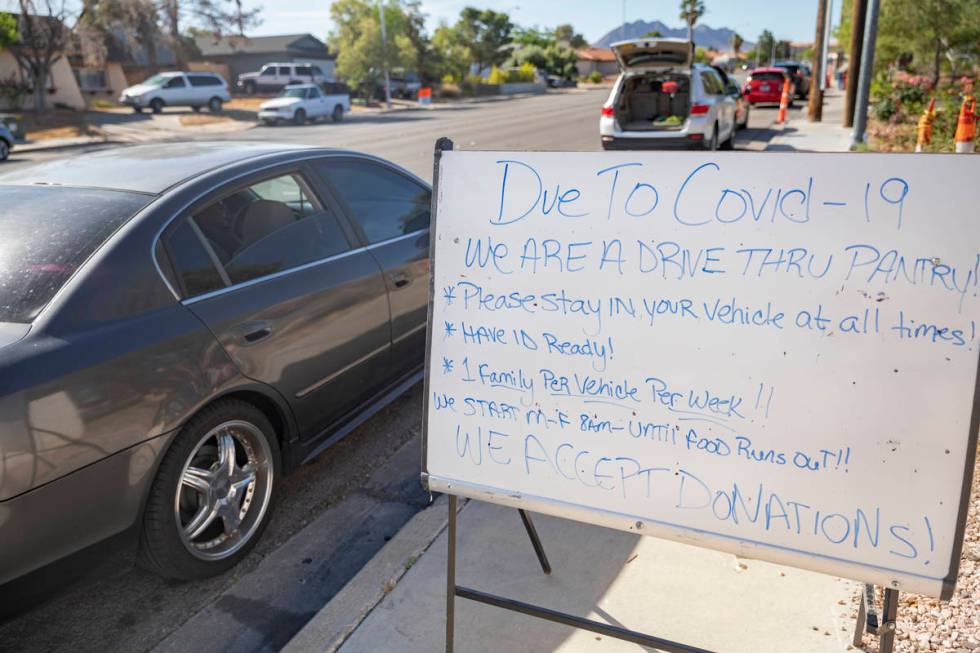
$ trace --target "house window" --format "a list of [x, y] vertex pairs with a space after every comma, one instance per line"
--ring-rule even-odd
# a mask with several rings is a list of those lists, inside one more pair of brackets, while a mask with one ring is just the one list
[[106, 71], [102, 69], [86, 68], [77, 68], [73, 70], [81, 92], [106, 90], [108, 87]]

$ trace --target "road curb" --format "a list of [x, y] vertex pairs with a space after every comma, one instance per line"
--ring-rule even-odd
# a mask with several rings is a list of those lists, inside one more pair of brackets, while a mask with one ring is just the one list
[[108, 138], [106, 139], [96, 139], [85, 141], [47, 145], [40, 143], [16, 143], [10, 153], [28, 153], [53, 151], [73, 149], [90, 146], [113, 145], [123, 144], [125, 141], [117, 139]]
[[[335, 653], [371, 612], [393, 588], [445, 529], [448, 521], [446, 495], [440, 495], [430, 506], [416, 514], [305, 626], [281, 651], [281, 653]], [[461, 511], [467, 502], [463, 501], [460, 507]]]

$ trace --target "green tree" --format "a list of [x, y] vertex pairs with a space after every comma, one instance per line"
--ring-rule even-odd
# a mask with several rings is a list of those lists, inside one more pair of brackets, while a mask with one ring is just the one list
[[759, 62], [768, 62], [772, 59], [775, 42], [775, 38], [771, 31], [765, 29], [758, 38], [755, 49], [755, 59]]
[[938, 82], [945, 69], [955, 76], [980, 64], [980, 3], [975, 0], [885, 0], [881, 5], [876, 52], [876, 69], [883, 70], [901, 57], [910, 58], [912, 67], [920, 73], [929, 74], [934, 84]]
[[454, 27], [458, 32], [462, 42], [467, 43], [470, 56], [470, 63], [474, 65], [478, 72], [489, 66], [502, 64], [508, 57], [508, 53], [503, 47], [511, 42], [511, 33], [514, 26], [507, 14], [487, 9], [482, 10], [471, 7], [466, 7], [461, 11], [459, 19]]
[[775, 46], [775, 59], [787, 59], [791, 57], [792, 51], [792, 47], [789, 41], [783, 40], [778, 40]]
[[554, 37], [559, 43], [563, 43], [572, 48], [577, 50], [588, 46], [588, 43], [582, 34], [576, 33], [571, 24], [559, 24], [554, 31]]
[[368, 0], [337, 0], [330, 6], [331, 17], [335, 27], [328, 39], [332, 47], [338, 54], [336, 62], [337, 74], [365, 93], [370, 93], [382, 75], [385, 64], [390, 69], [398, 68], [416, 70], [416, 53], [411, 40], [408, 36], [408, 20], [402, 3], [397, 0], [385, 0], [385, 18], [388, 41], [387, 48], [382, 48], [379, 6]]
[[12, 14], [5, 12], [0, 12], [0, 49], [6, 48], [18, 41], [19, 37], [17, 25], [17, 20]]
[[694, 39], [693, 32], [694, 26], [700, 18], [705, 12], [705, 6], [703, 0], [681, 0], [680, 5], [680, 18], [687, 24], [688, 30], [688, 40], [693, 43]]
[[663, 36], [661, 32], [658, 30], [652, 30], [647, 32], [642, 36], [644, 37], [655, 38], [659, 38]]
[[469, 70], [469, 63], [472, 59], [468, 44], [463, 40], [460, 34], [455, 28], [442, 23], [437, 27], [431, 39], [433, 54], [434, 66], [440, 78], [449, 78], [457, 82], [462, 81]]

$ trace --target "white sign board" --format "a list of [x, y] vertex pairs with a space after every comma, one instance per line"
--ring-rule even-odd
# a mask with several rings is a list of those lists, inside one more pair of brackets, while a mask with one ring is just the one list
[[949, 596], [955, 581], [975, 451], [977, 413], [980, 244], [980, 158], [946, 155], [877, 155], [780, 153], [559, 153], [446, 151], [437, 162], [430, 338], [427, 383], [425, 478], [432, 489], [647, 534], [928, 595]]

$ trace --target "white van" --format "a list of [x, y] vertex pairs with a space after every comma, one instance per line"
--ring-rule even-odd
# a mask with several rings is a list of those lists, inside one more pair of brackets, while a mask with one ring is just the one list
[[177, 72], [160, 73], [149, 78], [141, 83], [123, 90], [119, 99], [120, 103], [131, 106], [136, 113], [140, 112], [145, 108], [149, 108], [155, 113], [160, 113], [165, 106], [187, 106], [196, 111], [205, 106], [212, 112], [216, 113], [222, 110], [223, 103], [231, 99], [227, 84], [219, 74], [207, 72]]
[[693, 47], [689, 41], [682, 39], [656, 38], [618, 42], [611, 46], [622, 72], [602, 109], [599, 128], [603, 149], [643, 149], [677, 147], [683, 148], [732, 149], [735, 129], [736, 103], [727, 93], [722, 79], [711, 66], [692, 63]]

